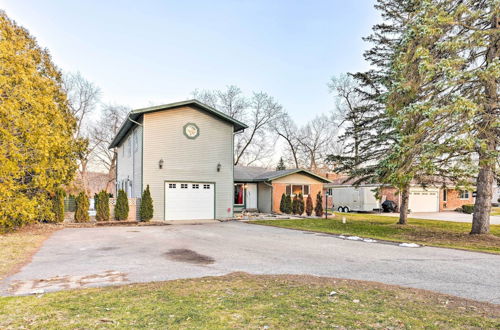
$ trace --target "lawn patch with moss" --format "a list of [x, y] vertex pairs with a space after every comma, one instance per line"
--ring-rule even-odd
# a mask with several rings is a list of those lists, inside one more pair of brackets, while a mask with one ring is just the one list
[[[469, 235], [471, 224], [459, 222], [417, 219], [410, 218], [407, 225], [397, 225], [397, 218], [372, 214], [336, 213], [335, 217], [327, 219], [322, 218], [310, 219], [266, 220], [251, 221], [251, 223], [286, 228], [344, 235], [354, 235], [369, 238], [400, 242], [413, 242], [430, 246], [446, 247], [500, 254], [500, 225], [490, 225], [490, 235]], [[341, 220], [343, 216], [348, 221], [344, 224]]]

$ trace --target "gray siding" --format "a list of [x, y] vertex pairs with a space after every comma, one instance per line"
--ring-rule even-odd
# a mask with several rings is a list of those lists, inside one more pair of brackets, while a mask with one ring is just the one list
[[[149, 184], [154, 205], [154, 220], [164, 220], [164, 181], [215, 182], [215, 208], [216, 218], [233, 217], [233, 126], [202, 111], [189, 107], [183, 107], [177, 109], [148, 113], [144, 115], [143, 120], [144, 129], [143, 186]], [[188, 139], [183, 133], [183, 126], [188, 123], [195, 123], [199, 128], [200, 135], [195, 139]], [[164, 162], [163, 169], [159, 169], [158, 163], [161, 158]], [[217, 172], [217, 163], [221, 163], [221, 171]], [[193, 201], [193, 207], [196, 207], [196, 201]]]
[[121, 144], [117, 149], [117, 189], [125, 189], [128, 193], [130, 197], [136, 197], [140, 198], [142, 194], [142, 127], [137, 126], [130, 131], [126, 138], [125, 137]]
[[271, 213], [272, 188], [269, 186], [263, 183], [259, 183], [258, 186], [258, 206], [259, 212], [270, 213]]

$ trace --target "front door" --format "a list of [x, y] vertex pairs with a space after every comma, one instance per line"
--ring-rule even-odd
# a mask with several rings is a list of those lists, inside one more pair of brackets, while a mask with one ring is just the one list
[[249, 209], [257, 209], [257, 184], [253, 183], [248, 183], [246, 186], [246, 208]]

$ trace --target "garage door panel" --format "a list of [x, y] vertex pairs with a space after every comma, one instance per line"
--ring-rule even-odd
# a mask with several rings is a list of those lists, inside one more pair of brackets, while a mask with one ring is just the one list
[[188, 182], [165, 182], [165, 220], [189, 220], [210, 219], [214, 219], [214, 215], [215, 205], [214, 201], [215, 195], [215, 185], [212, 183]]
[[409, 201], [409, 209], [413, 212], [439, 212], [439, 195], [438, 191], [430, 190], [410, 190]]

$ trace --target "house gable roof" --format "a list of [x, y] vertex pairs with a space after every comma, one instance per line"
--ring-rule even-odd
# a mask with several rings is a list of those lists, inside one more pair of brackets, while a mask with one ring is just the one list
[[204, 111], [213, 116], [221, 120], [228, 122], [234, 126], [234, 131], [237, 132], [249, 127], [241, 122], [197, 100], [193, 99], [184, 101], [167, 104], [144, 108], [133, 110], [128, 114], [127, 118], [120, 128], [110, 145], [109, 148], [113, 148], [119, 146], [122, 140], [127, 134], [130, 129], [137, 124], [135, 122], [140, 119], [140, 117], [146, 113], [175, 109], [180, 107], [189, 106]]
[[234, 166], [234, 182], [257, 182], [270, 181], [278, 179], [293, 174], [303, 174], [313, 178], [324, 183], [329, 183], [329, 180], [307, 170], [298, 168], [299, 169], [291, 169], [276, 171], [271, 171], [264, 168], [256, 167]]

